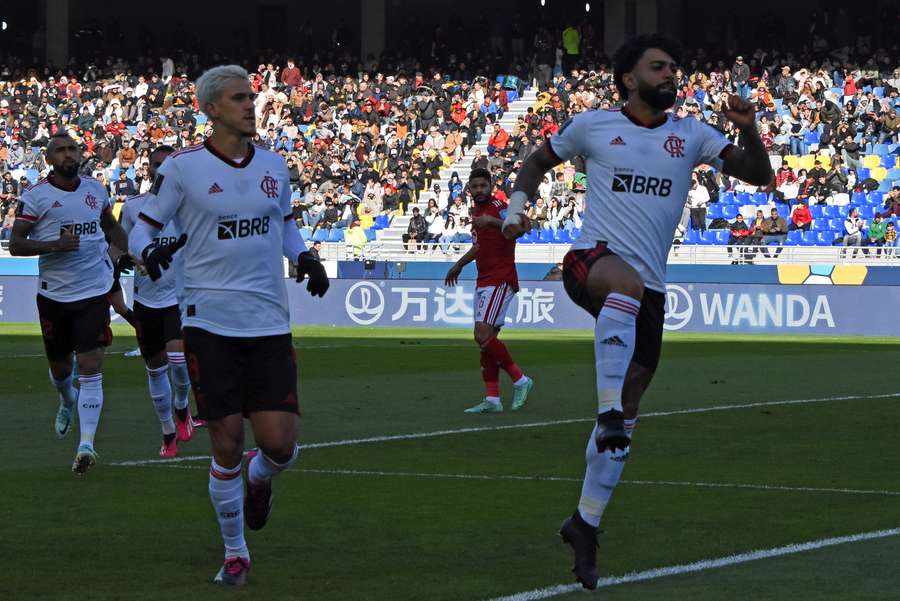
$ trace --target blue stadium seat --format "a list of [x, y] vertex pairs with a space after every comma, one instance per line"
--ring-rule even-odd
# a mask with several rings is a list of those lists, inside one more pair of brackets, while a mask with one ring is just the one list
[[860, 191], [856, 191], [852, 193], [851, 200], [852, 203], [858, 205], [864, 204], [866, 200], [866, 196], [864, 192]]
[[711, 219], [722, 218], [724, 209], [719, 203], [717, 203], [708, 205], [707, 217]]
[[736, 196], [737, 200], [737, 204], [742, 205], [753, 204], [752, 195], [748, 192], [738, 192]]
[[889, 192], [893, 184], [892, 180], [885, 178], [880, 184], [878, 190], [880, 192]]
[[376, 240], [377, 234], [377, 232], [375, 228], [369, 228], [365, 230], [367, 241], [371, 242]]
[[820, 246], [831, 246], [836, 237], [840, 235], [836, 232], [820, 232], [816, 234], [816, 244]]
[[733, 191], [726, 191], [720, 194], [720, 203], [727, 204], [734, 204], [736, 200], [735, 195]]
[[697, 230], [689, 229], [685, 232], [682, 242], [685, 244], [689, 244], [694, 245], [699, 243], [699, 233]]
[[813, 219], [822, 219], [824, 216], [824, 206], [816, 204], [810, 207], [810, 211]]
[[304, 241], [308, 241], [310, 238], [312, 234], [312, 232], [311, 228], [304, 227], [299, 229], [301, 236], [301, 237]]
[[885, 154], [880, 157], [881, 161], [880, 165], [885, 168], [889, 170], [896, 168], [896, 164], [897, 156], [889, 154]]
[[900, 180], [900, 168], [893, 167], [888, 169], [888, 171], [886, 175], [886, 179], [893, 181], [892, 182], [896, 180]]
[[884, 96], [884, 87], [878, 86], [872, 88], [872, 92], [875, 96], [879, 98], [883, 98]]
[[799, 244], [803, 246], [812, 246], [816, 245], [817, 237], [818, 234], [815, 232], [809, 231], [811, 232], [803, 232], [800, 240]]
[[389, 227], [389, 219], [387, 215], [378, 215], [374, 221], [374, 225], [379, 229], [385, 229]]
[[861, 181], [870, 177], [870, 169], [862, 167], [864, 168], [862, 168], [857, 169], [858, 182], [859, 181]]
[[778, 214], [783, 218], [787, 220], [790, 214], [791, 209], [788, 205], [778, 203], [776, 207]]
[[739, 211], [739, 207], [731, 205], [733, 206], [729, 206], [723, 207], [723, 215], [725, 219], [731, 220], [735, 219]]
[[336, 228], [331, 230], [330, 230], [327, 241], [330, 242], [340, 242], [344, 241], [344, 236], [345, 230]]
[[890, 150], [889, 149], [889, 145], [880, 143], [874, 145], [874, 154], [881, 155], [881, 156], [889, 154]]
[[716, 240], [715, 231], [711, 230], [707, 230], [700, 233], [699, 238], [697, 243], [703, 245], [708, 245], [715, 244]]
[[807, 144], [820, 144], [820, 135], [818, 131], [811, 131], [804, 135], [804, 142]]
[[826, 231], [830, 229], [830, 224], [828, 220], [822, 219], [813, 219], [811, 226], [811, 231]]
[[785, 243], [791, 245], [795, 245], [799, 243], [801, 239], [802, 232], [799, 230], [795, 230], [789, 232]]
[[823, 215], [828, 218], [832, 219], [840, 217], [839, 207], [834, 205], [828, 205], [823, 208]]
[[852, 208], [848, 205], [844, 206], [839, 206], [837, 207], [838, 211], [838, 215], [841, 219], [845, 219], [849, 214], [850, 208]]
[[875, 206], [881, 206], [883, 203], [883, 193], [876, 191], [874, 191], [869, 193], [867, 197], [867, 204]]
[[329, 230], [321, 228], [315, 231], [312, 236], [312, 241], [317, 242], [323, 242], [327, 241], [329, 234]]
[[869, 206], [860, 206], [859, 209], [859, 215], [862, 219], [866, 220], [870, 220], [874, 218], [875, 211], [875, 207]]
[[520, 239], [519, 237], [518, 243], [531, 244], [535, 243], [535, 237], [533, 232], [526, 232]]
[[829, 219], [829, 229], [833, 231], [843, 232], [844, 228], [844, 220], [840, 218]]
[[207, 118], [205, 114], [201, 113], [196, 113], [195, 118], [197, 125], [207, 124]]
[[32, 184], [36, 183], [39, 179], [40, 175], [39, 171], [35, 169], [29, 169], [25, 171], [25, 175]]
[[730, 231], [726, 230], [715, 230], [715, 244], [722, 245], [727, 244], [730, 237]]
[[764, 192], [756, 192], [753, 196], [753, 203], [759, 205], [764, 205], [768, 203], [768, 195]]

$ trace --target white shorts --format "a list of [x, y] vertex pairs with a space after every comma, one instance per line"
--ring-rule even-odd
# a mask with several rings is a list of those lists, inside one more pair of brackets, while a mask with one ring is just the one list
[[475, 322], [482, 322], [498, 328], [502, 327], [505, 322], [506, 313], [515, 293], [506, 283], [495, 286], [477, 287], [475, 293], [475, 309], [474, 316]]

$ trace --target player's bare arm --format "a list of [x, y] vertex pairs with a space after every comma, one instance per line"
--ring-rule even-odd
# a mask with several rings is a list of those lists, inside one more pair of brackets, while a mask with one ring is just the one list
[[455, 264], [448, 271], [445, 280], [445, 286], [456, 286], [460, 274], [465, 266], [475, 260], [478, 250], [478, 245], [473, 245], [463, 256], [459, 258]]
[[73, 234], [69, 228], [62, 231], [59, 239], [50, 241], [42, 241], [32, 240], [27, 237], [35, 224], [18, 218], [14, 223], [11, 233], [9, 249], [11, 256], [30, 256], [41, 255], [56, 252], [64, 252], [77, 251], [80, 246], [79, 236]]
[[106, 210], [101, 213], [100, 220], [100, 225], [110, 242], [109, 253], [113, 260], [117, 260], [122, 255], [128, 255], [128, 235], [120, 224], [115, 218], [111, 210]]
[[749, 102], [736, 95], [729, 95], [724, 115], [740, 130], [740, 146], [730, 146], [723, 158], [723, 169], [724, 173], [738, 178], [748, 183], [759, 186], [766, 186], [774, 180], [774, 173], [770, 164], [768, 154], [756, 128], [755, 119], [755, 107]]
[[531, 229], [531, 225], [525, 214], [525, 207], [528, 201], [535, 195], [545, 173], [561, 163], [560, 159], [554, 153], [548, 142], [545, 143], [528, 157], [517, 174], [514, 190], [510, 198], [507, 216], [501, 228], [504, 236], [508, 239], [518, 238]]

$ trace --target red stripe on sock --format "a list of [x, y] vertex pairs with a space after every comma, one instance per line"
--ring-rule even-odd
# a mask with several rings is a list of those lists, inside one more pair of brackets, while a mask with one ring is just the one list
[[210, 475], [219, 480], [227, 481], [235, 479], [240, 476], [240, 469], [231, 474], [227, 473], [211, 468], [210, 471]]
[[608, 307], [611, 309], [617, 310], [626, 313], [636, 316], [639, 314], [639, 309], [627, 303], [613, 299], [607, 299], [604, 304], [604, 308]]

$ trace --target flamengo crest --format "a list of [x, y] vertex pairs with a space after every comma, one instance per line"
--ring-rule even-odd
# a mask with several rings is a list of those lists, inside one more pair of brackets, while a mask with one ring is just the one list
[[679, 158], [684, 157], [684, 146], [685, 140], [677, 136], [672, 132], [667, 138], [663, 146], [665, 150], [669, 153], [672, 158]]
[[94, 210], [97, 208], [98, 204], [96, 197], [89, 193], [88, 193], [84, 200], [87, 206]]
[[277, 182], [274, 178], [267, 174], [262, 180], [260, 186], [261, 190], [265, 193], [267, 197], [272, 198], [278, 198], [278, 186]]

